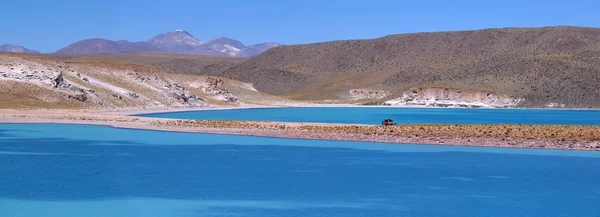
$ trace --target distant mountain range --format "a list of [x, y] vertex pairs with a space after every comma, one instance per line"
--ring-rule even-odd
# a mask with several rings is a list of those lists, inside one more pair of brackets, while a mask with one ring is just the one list
[[56, 52], [58, 54], [82, 54], [105, 53], [117, 53], [124, 52], [147, 51], [160, 51], [162, 50], [149, 44], [145, 42], [131, 42], [124, 40], [114, 41], [98, 38], [88, 39], [80, 41], [63, 48]]
[[[269, 42], [246, 46], [239, 41], [224, 37], [214, 39], [204, 42], [196, 38], [186, 31], [182, 30], [176, 30], [174, 31], [157, 35], [146, 41], [140, 42], [132, 42], [125, 40], [114, 41], [100, 38], [94, 38], [82, 40], [74, 43], [55, 52], [57, 54], [86, 54], [109, 53], [136, 52], [150, 51], [157, 52], [166, 52], [192, 54], [219, 56], [252, 57], [260, 54], [271, 48], [281, 45], [274, 42]], [[39, 53], [38, 51], [27, 49], [21, 46], [9, 44], [0, 46], [0, 52], [27, 53]]]
[[37, 54], [40, 53], [40, 52], [33, 50], [28, 49], [22, 46], [15, 45], [9, 44], [5, 44], [0, 46], [0, 52], [20, 53], [33, 53]]
[[58, 54], [83, 54], [106, 53], [136, 52], [143, 51], [158, 51], [178, 53], [195, 54], [218, 56], [226, 56], [247, 57], [256, 56], [269, 49], [281, 45], [274, 42], [263, 43], [254, 45], [246, 46], [239, 41], [224, 37], [214, 39], [204, 42], [196, 38], [189, 33], [183, 30], [176, 30], [174, 31], [157, 35], [144, 42], [130, 42], [125, 40], [115, 41], [97, 38], [82, 40], [63, 48], [56, 52]]

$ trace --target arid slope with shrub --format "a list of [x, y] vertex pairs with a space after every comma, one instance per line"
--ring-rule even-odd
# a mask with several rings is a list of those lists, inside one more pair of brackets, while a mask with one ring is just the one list
[[600, 29], [576, 27], [548, 27], [544, 28], [519, 28], [489, 29], [473, 31], [438, 32], [392, 35], [376, 39], [340, 41], [276, 47], [256, 57], [214, 75], [226, 77], [254, 84], [258, 91], [297, 99], [312, 100], [345, 99], [351, 98], [349, 92], [353, 89], [369, 88], [393, 92], [388, 98], [401, 97], [408, 89], [428, 87], [456, 89], [462, 91], [481, 90], [524, 100], [518, 105], [524, 107], [546, 107], [550, 106], [587, 108], [592, 107], [600, 107], [600, 93]]

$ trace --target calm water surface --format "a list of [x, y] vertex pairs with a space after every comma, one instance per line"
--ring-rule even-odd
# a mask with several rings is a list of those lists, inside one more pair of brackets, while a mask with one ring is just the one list
[[139, 116], [187, 119], [214, 120], [262, 120], [296, 122], [346, 123], [365, 124], [380, 124], [383, 119], [390, 118], [399, 123], [440, 124], [557, 124], [582, 125], [600, 125], [600, 110], [564, 110], [520, 109], [462, 109], [440, 108], [412, 108], [350, 107], [330, 107], [328, 108], [272, 108], [198, 111], [165, 113], [145, 114]]
[[546, 217], [600, 217], [600, 152], [588, 152], [409, 145], [287, 139], [131, 130], [94, 126], [39, 124], [0, 124], [0, 216], [5, 217], [202, 217], [206, 216], [305, 217], [413, 216], [418, 217], [507, 217], [511, 216]]

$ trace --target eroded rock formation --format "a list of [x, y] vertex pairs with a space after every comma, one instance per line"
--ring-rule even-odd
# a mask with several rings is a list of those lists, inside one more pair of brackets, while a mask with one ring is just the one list
[[82, 102], [84, 102], [93, 97], [95, 97], [95, 91], [76, 84], [69, 81], [63, 77], [63, 73], [58, 69], [40, 64], [35, 62], [26, 61], [16, 58], [8, 58], [11, 62], [7, 64], [0, 64], [0, 73], [2, 77], [1, 79], [27, 83], [36, 85], [53, 90], [63, 92], [67, 94], [68, 98]]
[[170, 96], [177, 100], [179, 103], [189, 105], [196, 105], [196, 106], [205, 104], [204, 103], [204, 99], [201, 98], [195, 95], [182, 86], [176, 83], [172, 84], [167, 85], [169, 96]]
[[414, 106], [437, 107], [457, 107], [476, 108], [480, 107], [487, 108], [500, 108], [515, 107], [525, 99], [512, 97], [491, 91], [483, 90], [473, 90], [465, 91], [457, 89], [432, 87], [421, 87], [419, 88], [414, 88], [404, 93], [402, 97], [387, 101], [386, 104], [394, 106]]
[[372, 89], [353, 89], [349, 91], [350, 97], [357, 100], [364, 99], [381, 99], [386, 97], [390, 95], [390, 92], [388, 91]]
[[206, 94], [216, 99], [232, 103], [237, 103], [239, 100], [225, 88], [223, 80], [215, 77], [211, 77], [209, 76], [204, 83], [200, 84], [198, 88], [199, 88]]

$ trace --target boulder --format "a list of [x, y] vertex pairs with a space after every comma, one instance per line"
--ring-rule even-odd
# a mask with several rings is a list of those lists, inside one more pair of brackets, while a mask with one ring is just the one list
[[221, 79], [215, 77], [211, 77], [209, 76], [206, 80], [205, 82], [200, 85], [201, 90], [206, 94], [213, 97], [214, 98], [231, 103], [236, 103], [240, 100], [239, 99], [229, 92], [224, 86], [224, 81]]
[[64, 85], [64, 79], [62, 73], [59, 73], [56, 78], [55, 77], [52, 81], [52, 86], [55, 88], [59, 88], [63, 83]]
[[86, 94], [79, 94], [75, 95], [69, 95], [68, 97], [69, 99], [73, 99], [81, 102], [85, 102], [89, 99], [88, 98]]

